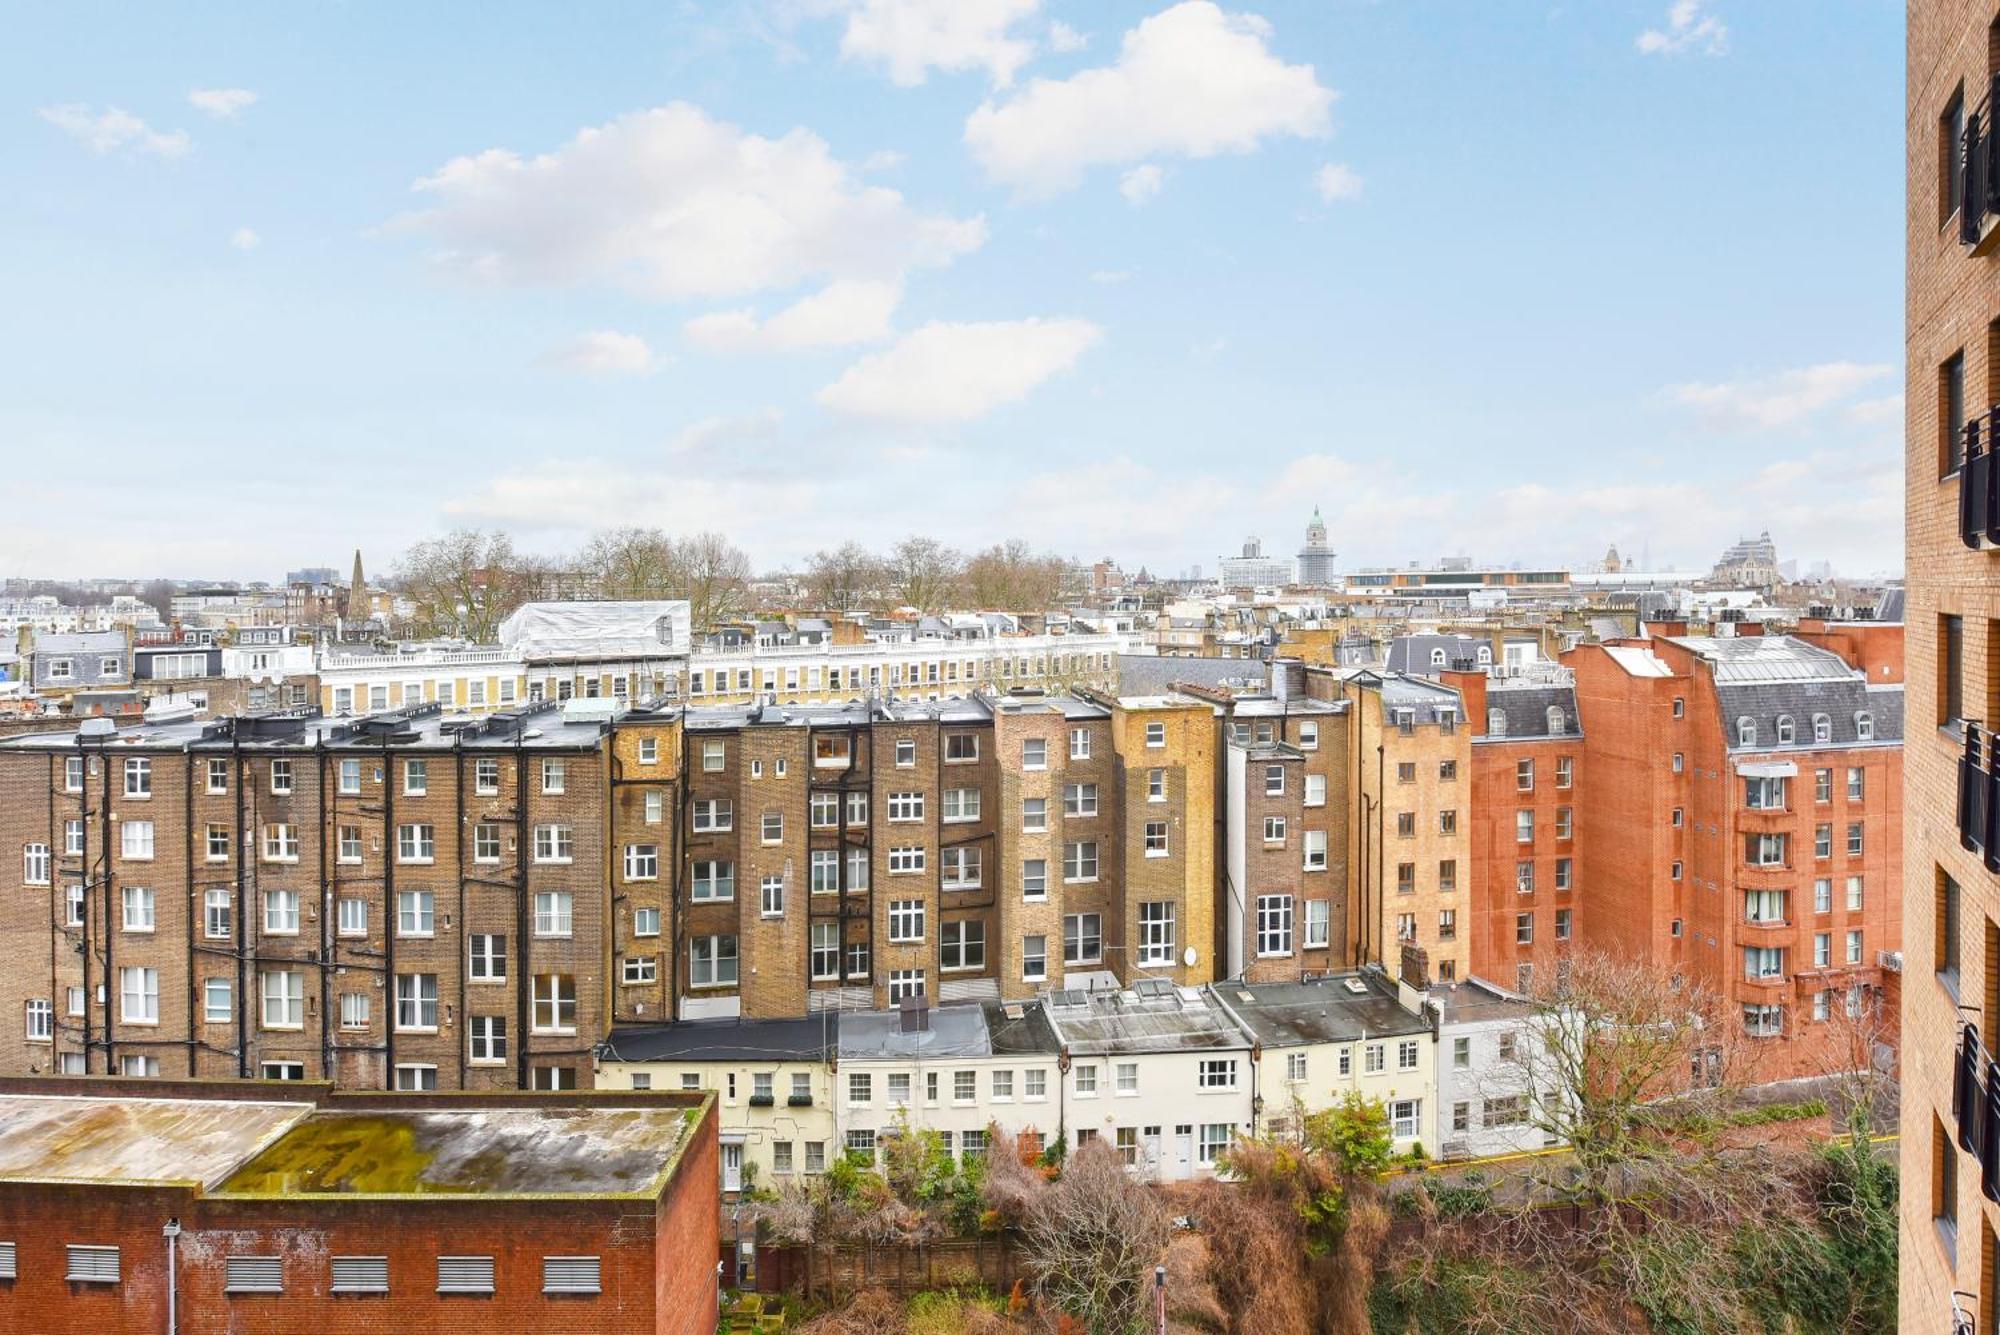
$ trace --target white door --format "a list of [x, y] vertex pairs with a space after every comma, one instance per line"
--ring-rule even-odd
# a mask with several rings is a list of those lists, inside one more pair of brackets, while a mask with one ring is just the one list
[[1193, 1129], [1190, 1124], [1182, 1124], [1175, 1127], [1175, 1160], [1173, 1176], [1174, 1180], [1188, 1180], [1192, 1175], [1194, 1156]]
[[720, 1145], [722, 1186], [723, 1192], [739, 1192], [742, 1187], [743, 1144], [739, 1142], [725, 1142]]
[[1142, 1149], [1144, 1168], [1148, 1177], [1156, 1180], [1164, 1176], [1166, 1166], [1162, 1157], [1162, 1143], [1161, 1128], [1156, 1126], [1144, 1127], [1142, 1134]]

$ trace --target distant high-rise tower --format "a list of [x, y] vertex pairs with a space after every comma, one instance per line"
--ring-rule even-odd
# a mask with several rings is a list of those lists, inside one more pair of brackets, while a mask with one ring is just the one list
[[1302, 585], [1324, 587], [1335, 584], [1334, 565], [1335, 554], [1328, 545], [1327, 530], [1319, 510], [1316, 506], [1306, 529], [1305, 543], [1297, 558], [1297, 582]]

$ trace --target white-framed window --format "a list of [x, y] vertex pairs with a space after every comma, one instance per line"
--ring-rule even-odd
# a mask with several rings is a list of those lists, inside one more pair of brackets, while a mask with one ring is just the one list
[[1067, 965], [1099, 962], [1102, 955], [1101, 915], [1092, 912], [1064, 915], [1064, 960]]
[[1287, 832], [1287, 821], [1285, 817], [1272, 815], [1264, 817], [1263, 836], [1263, 843], [1270, 846], [1280, 846], [1285, 843]]
[[1164, 802], [1168, 799], [1166, 777], [1166, 769], [1159, 767], [1153, 767], [1148, 770], [1147, 791], [1147, 801], [1152, 802]]
[[507, 1019], [501, 1016], [472, 1016], [469, 1021], [469, 1059], [476, 1064], [501, 1064], [507, 1059]]
[[1064, 786], [1064, 813], [1066, 817], [1076, 818], [1093, 817], [1098, 814], [1098, 786], [1093, 783], [1072, 783]]
[[624, 876], [627, 881], [652, 881], [659, 877], [659, 848], [657, 844], [629, 844], [625, 846], [624, 863]]
[[1022, 981], [1039, 981], [1047, 979], [1047, 937], [1041, 934], [1031, 934], [1023, 936], [1022, 959]]
[[231, 937], [233, 928], [232, 892], [226, 887], [210, 887], [203, 892], [203, 921], [205, 938], [212, 940], [226, 940]]
[[1143, 831], [1144, 855], [1149, 858], [1164, 858], [1170, 856], [1168, 821], [1161, 820], [1144, 822]]
[[832, 923], [813, 923], [811, 927], [810, 965], [811, 978], [820, 981], [839, 979], [840, 974], [840, 949], [837, 925]]
[[566, 974], [540, 974], [532, 980], [531, 1001], [532, 1026], [537, 1033], [574, 1033], [576, 1025], [577, 991], [574, 977]]
[[1024, 899], [1037, 901], [1046, 900], [1048, 893], [1048, 875], [1046, 858], [1029, 858], [1022, 861], [1022, 890]]
[[429, 937], [435, 935], [435, 894], [431, 890], [398, 890], [398, 909], [397, 932], [399, 937]]
[[337, 933], [343, 937], [364, 937], [368, 935], [369, 906], [367, 900], [356, 897], [343, 897], [337, 903]]
[[1199, 1061], [1197, 1085], [1199, 1089], [1207, 1091], [1236, 1089], [1237, 1084], [1237, 1071], [1238, 1063], [1235, 1058], [1204, 1058]]
[[1309, 949], [1327, 947], [1330, 943], [1330, 901], [1309, 899], [1304, 902], [1304, 946]]
[[[1303, 868], [1308, 871], [1324, 871], [1327, 867], [1327, 831], [1307, 829], [1303, 833]], [[1450, 888], [1441, 884], [1440, 889]]]
[[124, 796], [128, 798], [146, 798], [152, 795], [152, 763], [149, 757], [126, 757], [123, 768], [124, 782]]
[[702, 988], [734, 986], [738, 980], [738, 959], [737, 938], [733, 935], [712, 935], [692, 938], [690, 942], [690, 987]]
[[701, 768], [703, 772], [721, 772], [726, 767], [726, 746], [722, 740], [704, 740], [701, 745]]
[[943, 921], [940, 926], [941, 947], [940, 956], [940, 967], [945, 970], [968, 970], [984, 968], [986, 962], [985, 939], [985, 924], [979, 920]]
[[300, 970], [265, 970], [260, 976], [261, 1022], [266, 1029], [296, 1029], [304, 1027], [304, 974]]
[[25, 1002], [25, 1037], [28, 1041], [49, 1042], [53, 1040], [53, 1002], [45, 998], [31, 998]]
[[1064, 879], [1068, 882], [1087, 882], [1097, 880], [1099, 872], [1098, 847], [1095, 840], [1066, 842], [1064, 857]]
[[722, 902], [733, 901], [735, 887], [734, 862], [721, 860], [697, 859], [692, 865], [691, 899], [696, 902]]
[[889, 794], [887, 819], [893, 823], [921, 821], [924, 817], [924, 792], [893, 792]]
[[1260, 957], [1290, 955], [1292, 948], [1293, 910], [1293, 896], [1285, 894], [1259, 896], [1257, 900], [1257, 952]]
[[1092, 744], [1091, 731], [1086, 727], [1073, 727], [1069, 733], [1069, 755], [1071, 760], [1080, 761], [1090, 759]]
[[894, 742], [894, 762], [897, 767], [913, 767], [916, 760], [916, 744], [913, 738], [900, 738]]
[[665, 809], [665, 794], [658, 790], [649, 790], [643, 794], [643, 819], [646, 824], [659, 824], [663, 822]]
[[1047, 740], [1043, 738], [1024, 738], [1022, 745], [1022, 769], [1027, 770], [1043, 770], [1047, 768]]
[[889, 905], [889, 939], [893, 942], [922, 942], [924, 935], [924, 922], [925, 906], [923, 900], [894, 900]]
[[948, 733], [945, 738], [945, 759], [948, 763], [977, 761], [978, 757], [978, 736], [972, 733]]
[[947, 890], [978, 889], [982, 885], [983, 865], [982, 850], [974, 845], [941, 849], [941, 887]]
[[533, 836], [534, 861], [538, 863], [567, 863], [572, 861], [574, 849], [572, 828], [566, 825], [554, 824], [542, 824], [534, 827]]
[[1139, 906], [1139, 933], [1138, 964], [1143, 965], [1170, 965], [1173, 961], [1175, 945], [1175, 904], [1171, 901], [1142, 901]]
[[691, 805], [692, 827], [696, 832], [725, 832], [733, 829], [733, 802], [726, 798], [695, 799]]
[[979, 789], [966, 787], [946, 789], [942, 794], [941, 811], [941, 820], [945, 823], [972, 822], [981, 819], [981, 793]]
[[573, 931], [573, 896], [567, 891], [537, 891], [534, 901], [534, 935], [538, 937], [569, 937]]
[[264, 891], [264, 932], [268, 935], [298, 935], [300, 924], [300, 897], [298, 891], [282, 888], [276, 888]]
[[205, 1023], [220, 1024], [232, 1023], [234, 1019], [232, 984], [228, 978], [210, 977], [203, 981], [203, 1018]]
[[566, 780], [566, 760], [559, 758], [542, 758], [540, 765], [541, 793], [549, 795], [559, 795], [564, 793]]
[[156, 896], [151, 888], [125, 885], [122, 889], [122, 927], [127, 932], [149, 933], [155, 930], [156, 920]]
[[428, 786], [428, 761], [424, 759], [410, 758], [404, 761], [403, 768], [404, 781], [403, 792], [406, 796], [427, 796]]
[[1166, 724], [1161, 721], [1151, 721], [1146, 724], [1145, 733], [1145, 745], [1149, 748], [1160, 748], [1166, 746]]
[[1407, 1139], [1416, 1137], [1420, 1134], [1421, 1120], [1421, 1099], [1416, 1099], [1391, 1100], [1390, 1113], [1392, 1137], [1396, 1139]]
[[[121, 855], [128, 860], [151, 860], [154, 855], [154, 826], [151, 820], [126, 820], [121, 825]], [[43, 848], [46, 857], [46, 846], [37, 846]]]
[[1264, 769], [1264, 791], [1266, 796], [1282, 796], [1285, 791], [1285, 767], [1281, 764], [1267, 764]]
[[926, 995], [925, 972], [920, 969], [900, 969], [889, 971], [888, 999], [892, 1005], [907, 997], [922, 997]]
[[926, 849], [921, 846], [892, 846], [889, 851], [888, 866], [890, 874], [902, 874], [921, 873], [926, 867]]
[[408, 823], [398, 825], [397, 842], [397, 859], [399, 863], [426, 864], [433, 862], [435, 857], [435, 827], [424, 823]]
[[479, 758], [474, 761], [474, 791], [477, 796], [497, 796], [500, 790], [500, 778], [501, 772], [500, 761], [496, 758]]
[[396, 1028], [402, 1031], [428, 1031], [437, 1029], [438, 1016], [437, 975], [425, 973], [397, 974], [395, 980]]
[[1098, 1092], [1098, 1067], [1093, 1063], [1080, 1063], [1073, 1068], [1073, 1076], [1075, 1092], [1079, 1097], [1095, 1097]]
[[[23, 882], [28, 885], [50, 885], [52, 880], [52, 862], [49, 845], [42, 843], [28, 843], [23, 846]], [[130, 828], [129, 822], [125, 828]]]
[[1040, 797], [1022, 799], [1022, 832], [1035, 833], [1044, 832], [1048, 829], [1047, 818], [1047, 799]]

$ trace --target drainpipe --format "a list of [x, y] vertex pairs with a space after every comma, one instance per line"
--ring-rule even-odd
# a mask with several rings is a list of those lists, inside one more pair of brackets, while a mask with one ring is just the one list
[[164, 1226], [162, 1232], [165, 1239], [167, 1252], [166, 1269], [167, 1294], [166, 1299], [166, 1335], [177, 1335], [177, 1270], [176, 1259], [177, 1241], [181, 1228], [177, 1218], [170, 1218]]

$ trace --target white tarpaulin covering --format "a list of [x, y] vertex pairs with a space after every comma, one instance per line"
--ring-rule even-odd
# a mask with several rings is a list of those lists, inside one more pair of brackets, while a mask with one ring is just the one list
[[690, 603], [684, 600], [534, 602], [523, 605], [501, 623], [498, 638], [512, 653], [526, 661], [557, 659], [609, 660], [687, 655], [690, 644]]

